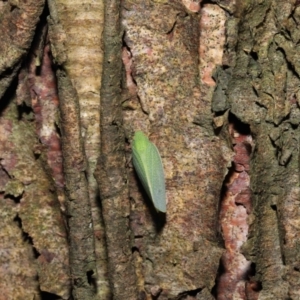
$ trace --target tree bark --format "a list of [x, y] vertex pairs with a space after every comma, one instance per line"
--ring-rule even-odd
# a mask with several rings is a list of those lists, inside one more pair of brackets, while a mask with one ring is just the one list
[[[99, 299], [103, 300], [170, 299], [260, 299], [300, 299], [299, 267], [299, 125], [300, 121], [299, 80], [300, 74], [298, 49], [300, 8], [296, 0], [282, 1], [174, 1], [50, 1], [46, 4], [42, 1], [4, 1], [0, 3], [0, 26], [2, 34], [0, 72], [0, 189], [1, 213], [0, 299]], [[134, 131], [142, 130], [157, 147], [161, 156], [165, 174], [167, 207], [166, 214], [157, 212], [143, 188], [131, 163], [131, 145]]]

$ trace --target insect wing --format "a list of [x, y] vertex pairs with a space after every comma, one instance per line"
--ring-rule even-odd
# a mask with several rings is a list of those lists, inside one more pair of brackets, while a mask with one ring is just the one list
[[148, 140], [146, 147], [135, 147], [135, 142], [133, 145], [133, 164], [140, 180], [146, 192], [151, 199], [154, 205], [157, 210], [166, 213], [166, 206], [165, 183], [163, 167], [160, 155], [155, 145]]
[[157, 210], [166, 213], [166, 202], [165, 181], [164, 172], [161, 158], [157, 148], [152, 142], [146, 150], [149, 163], [147, 169], [147, 178], [151, 178], [149, 190], [150, 188], [151, 197], [155, 207]]
[[151, 194], [148, 183], [147, 174], [145, 169], [146, 165], [146, 162], [145, 151], [138, 151], [133, 147], [132, 151], [133, 157], [133, 164], [136, 171], [138, 175], [138, 177], [142, 184], [147, 194], [151, 199], [152, 200]]

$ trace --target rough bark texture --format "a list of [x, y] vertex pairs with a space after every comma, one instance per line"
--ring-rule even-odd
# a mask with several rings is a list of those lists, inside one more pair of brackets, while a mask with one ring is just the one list
[[[37, 158], [31, 147], [38, 144], [35, 134], [35, 126], [30, 119], [25, 118], [18, 122], [18, 111], [15, 103], [11, 102], [1, 116], [1, 141], [0, 145], [1, 161], [1, 219], [5, 223], [1, 227], [1, 244], [3, 248], [1, 267], [1, 288], [3, 299], [23, 299], [33, 294], [38, 300], [40, 296], [39, 289], [55, 294], [67, 300], [69, 293], [68, 252], [65, 228], [61, 217], [58, 203], [51, 178], [43, 166], [45, 158], [41, 157]], [[38, 275], [39, 281], [35, 280]]]
[[62, 149], [64, 156], [64, 170], [67, 195], [67, 212], [69, 232], [70, 252], [70, 263], [73, 286], [73, 294], [75, 299], [91, 299], [93, 295], [93, 289], [89, 282], [88, 275], [95, 273], [95, 261], [93, 244], [94, 240], [90, 206], [86, 178], [86, 165], [80, 133], [78, 101], [76, 94], [69, 79], [63, 71], [57, 72], [59, 85], [58, 85], [60, 101], [62, 141]]
[[105, 23], [103, 33], [104, 50], [103, 69], [101, 92], [101, 153], [95, 175], [99, 185], [101, 199], [102, 213], [104, 221], [107, 246], [108, 260], [108, 268], [111, 290], [113, 299], [119, 300], [124, 299], [137, 299], [135, 276], [131, 254], [131, 243], [129, 225], [129, 200], [124, 149], [125, 138], [122, 126], [121, 91], [120, 87], [121, 81], [121, 72], [122, 60], [121, 62], [122, 33], [120, 23], [120, 1], [107, 1], [105, 3]]
[[[58, 193], [55, 176], [52, 169], [55, 169], [53, 155], [59, 153], [54, 149], [60, 146], [56, 135], [53, 117], [57, 106], [57, 97], [53, 96], [53, 75], [47, 49], [43, 56], [44, 42], [39, 48], [41, 52], [38, 58], [44, 62], [43, 67], [37, 71], [32, 68], [35, 64], [30, 54], [27, 63], [23, 65], [19, 77], [18, 86], [14, 84], [7, 90], [17, 71], [31, 44], [34, 35], [45, 38], [44, 22], [40, 23], [36, 29], [39, 18], [42, 13], [44, 2], [29, 1], [15, 4], [11, 2], [6, 2], [1, 5], [1, 25], [2, 38], [0, 50], [1, 54], [1, 95], [5, 92], [1, 100], [1, 137], [0, 150], [1, 172], [1, 220], [5, 222], [1, 228], [2, 261], [1, 266], [1, 299], [23, 299], [34, 297], [39, 300], [45, 293], [52, 293], [64, 299], [69, 297], [70, 284], [69, 275], [68, 247], [63, 219], [59, 207], [58, 196], [63, 197], [63, 192]], [[30, 107], [35, 107], [36, 121]], [[57, 176], [62, 171], [58, 166]], [[35, 105], [42, 100], [42, 106]], [[48, 110], [45, 114], [45, 108], [48, 104]], [[36, 44], [31, 47], [36, 51]], [[17, 87], [17, 96], [14, 92]], [[52, 120], [49, 123], [49, 115]]]
[[22, 2], [6, 1], [2, 1], [0, 7], [0, 18], [1, 38], [0, 53], [1, 51], [0, 66], [0, 97], [2, 97], [14, 78], [15, 78], [20, 67], [21, 66], [22, 58], [24, 59], [32, 41], [38, 21], [43, 9], [45, 1], [39, 1], [33, 0], [31, 1]]
[[247, 240], [249, 229], [248, 215], [252, 212], [252, 207], [249, 170], [250, 170], [249, 162], [253, 146], [252, 138], [249, 126], [243, 124], [231, 115], [229, 117], [229, 132], [231, 136], [235, 155], [233, 159], [233, 164], [230, 171], [227, 176], [223, 189], [223, 196], [221, 201], [220, 214], [220, 223], [226, 251], [223, 255], [221, 261], [224, 271], [221, 275], [217, 286], [218, 291], [217, 295], [217, 299], [247, 299], [245, 285], [248, 281], [252, 270], [251, 266], [251, 262], [246, 259], [242, 252], [241, 248]]
[[[298, 223], [300, 210], [297, 202], [299, 198], [299, 156], [298, 152], [299, 136], [299, 61], [297, 57], [297, 52], [299, 37], [299, 9], [297, 2], [293, 1], [280, 2], [276, 1], [264, 1], [259, 4], [255, 3], [249, 4], [240, 4], [227, 21], [227, 50], [223, 61], [224, 67], [221, 71], [223, 82], [229, 82], [224, 94], [223, 108], [227, 108], [243, 122], [249, 124], [254, 138], [255, 146], [250, 165], [251, 184], [253, 207], [253, 213], [249, 215], [250, 231], [247, 243], [243, 247], [246, 258], [256, 265], [256, 273], [253, 279], [256, 283], [252, 286], [260, 293], [253, 298], [247, 293], [247, 299], [299, 299], [300, 290], [299, 273], [299, 253], [298, 249], [299, 237]], [[215, 106], [214, 111], [222, 111]]]
[[[103, 231], [99, 218], [98, 189], [92, 174], [99, 154], [99, 104], [100, 74], [101, 52], [100, 47], [101, 25], [96, 26], [90, 31], [90, 24], [96, 20], [101, 24], [101, 6], [90, 2], [59, 1], [51, 2], [49, 4], [51, 18], [49, 18], [50, 30], [51, 49], [59, 69], [57, 73], [58, 87], [58, 92], [60, 99], [62, 142], [62, 147], [64, 158], [64, 170], [66, 187], [68, 194], [67, 208], [70, 242], [71, 275], [73, 280], [73, 295], [75, 299], [90, 299], [95, 296], [96, 288], [92, 283], [97, 276], [94, 237], [94, 232], [91, 207], [93, 206], [95, 224], [100, 238], [96, 245], [99, 262], [105, 259], [104, 241], [99, 232]], [[108, 292], [105, 275], [106, 267], [105, 262], [101, 267], [98, 265], [99, 274], [102, 278], [97, 283], [99, 293], [105, 299]], [[99, 63], [99, 69], [94, 69], [94, 63]], [[89, 60], [85, 61], [88, 53]]]
[[[106, 299], [110, 297], [107, 274], [107, 256], [105, 244], [105, 237], [99, 199], [99, 191], [97, 183], [93, 175], [100, 152], [100, 91], [103, 55], [101, 45], [101, 41], [104, 18], [104, 5], [103, 1], [75, 1], [49, 1], [50, 13], [52, 18], [55, 22], [55, 26], [51, 27], [52, 39], [57, 39], [52, 45], [52, 51], [58, 64], [62, 64], [67, 76], [71, 80], [73, 88], [76, 90], [76, 97], [78, 98], [80, 129], [80, 136], [86, 162], [85, 171], [88, 194], [87, 202], [87, 207], [90, 206], [95, 239], [96, 268], [98, 272], [92, 275], [96, 279], [97, 291], [97, 296], [100, 299]], [[92, 223], [89, 219], [85, 219], [86, 224]], [[94, 247], [93, 243], [88, 246]]]
[[[188, 10], [179, 2], [152, 3], [123, 1], [123, 22], [125, 29], [125, 37], [126, 49], [122, 51], [124, 64], [131, 64], [131, 73], [126, 65], [127, 83], [131, 84], [124, 107], [124, 124], [129, 138], [132, 131], [143, 130], [157, 146], [161, 154], [165, 170], [167, 193], [167, 212], [165, 216], [157, 214], [138, 182], [133, 170], [129, 168], [130, 195], [132, 199], [131, 226], [135, 239], [135, 264], [139, 271], [138, 276], [140, 293], [145, 293], [146, 298], [169, 299], [182, 298], [194, 295], [200, 297], [214, 286], [222, 248], [218, 246], [218, 206], [221, 188], [232, 153], [222, 141], [213, 135], [212, 116], [206, 114], [210, 111], [210, 103], [200, 98], [198, 63], [198, 48], [199, 28], [199, 17]], [[131, 83], [136, 83], [135, 89]]]
[[[209, 3], [188, 0], [122, 1], [92, 1], [48, 0], [48, 8], [40, 1], [0, 1], [0, 27], [2, 35], [0, 50], [0, 200], [1, 204], [0, 257], [0, 299], [37, 299], [54, 298], [69, 299], [72, 291], [74, 299], [132, 300], [169, 299], [237, 299], [241, 300], [300, 299], [299, 252], [299, 161], [300, 87], [299, 42], [300, 7], [298, 1], [244, 1], [216, 0]], [[157, 213], [140, 184], [130, 161], [132, 135], [141, 129], [159, 149], [165, 171], [167, 195], [167, 214]]]

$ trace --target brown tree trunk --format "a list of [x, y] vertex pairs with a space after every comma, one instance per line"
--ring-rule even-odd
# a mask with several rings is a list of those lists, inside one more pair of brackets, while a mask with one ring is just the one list
[[[299, 262], [299, 128], [300, 118], [299, 83], [300, 73], [298, 47], [300, 8], [297, 1], [178, 1], [50, 1], [0, 1], [1, 54], [0, 73], [0, 191], [1, 211], [0, 299], [99, 299], [103, 300], [170, 299], [208, 299], [229, 300], [300, 299]], [[133, 132], [142, 130], [159, 149], [165, 173], [167, 208], [166, 214], [157, 212], [141, 185], [130, 159]]]

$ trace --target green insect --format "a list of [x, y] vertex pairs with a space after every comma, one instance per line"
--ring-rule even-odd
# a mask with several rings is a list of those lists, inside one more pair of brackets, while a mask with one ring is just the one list
[[142, 131], [137, 131], [134, 136], [132, 146], [133, 159], [133, 163], [134, 167], [143, 186], [147, 194], [152, 201], [157, 211], [164, 213], [166, 213], [166, 200], [165, 183], [164, 172], [162, 163], [160, 155], [157, 148], [147, 137]]

